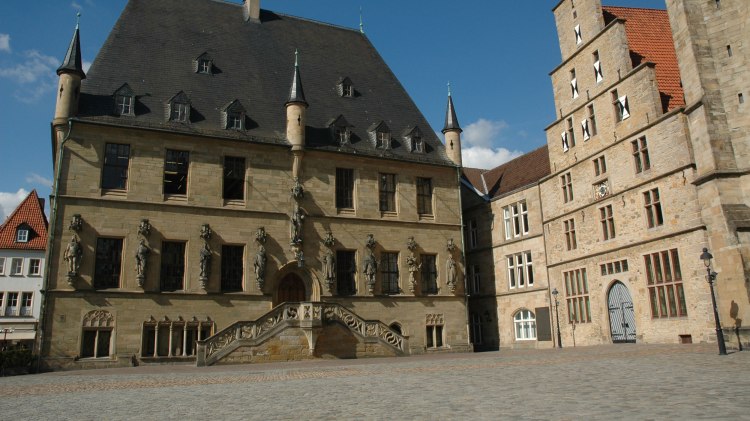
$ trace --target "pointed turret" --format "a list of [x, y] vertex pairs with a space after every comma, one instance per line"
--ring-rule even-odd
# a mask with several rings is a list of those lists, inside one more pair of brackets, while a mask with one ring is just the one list
[[81, 80], [86, 77], [83, 67], [83, 62], [81, 56], [79, 25], [77, 22], [72, 39], [64, 59], [61, 65], [57, 70], [57, 74], [59, 78], [56, 107], [53, 123], [56, 126], [66, 124], [67, 120], [77, 114], [80, 92]]
[[299, 68], [298, 57], [298, 51], [295, 50], [295, 60], [294, 73], [291, 87], [288, 100], [286, 104], [287, 106], [292, 103], [298, 103], [303, 104], [306, 108], [308, 104], [305, 99], [304, 92], [302, 85]]
[[306, 111], [308, 104], [304, 95], [299, 68], [299, 55], [295, 49], [295, 60], [294, 73], [288, 99], [286, 103], [287, 117], [287, 140], [291, 143], [293, 151], [299, 151], [304, 150], [305, 138]]
[[445, 120], [445, 124], [442, 133], [444, 134], [447, 154], [450, 159], [458, 166], [462, 166], [461, 145], [461, 134], [462, 130], [459, 124], [454, 107], [450, 88], [450, 84], [448, 84], [448, 101]]

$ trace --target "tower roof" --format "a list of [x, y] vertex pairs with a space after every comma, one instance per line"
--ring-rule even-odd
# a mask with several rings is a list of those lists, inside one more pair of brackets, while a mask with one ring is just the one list
[[83, 70], [81, 54], [80, 42], [79, 25], [77, 24], [70, 44], [65, 57], [61, 65], [57, 70], [57, 74], [59, 75], [63, 73], [76, 73], [83, 79], [87, 78]]
[[[46, 250], [47, 240], [47, 231], [48, 223], [43, 210], [43, 201], [39, 199], [36, 190], [32, 190], [0, 227], [0, 249], [42, 250]], [[24, 242], [17, 242], [17, 232], [19, 228], [29, 230], [28, 241]]]
[[449, 93], [444, 127], [442, 131], [444, 133], [451, 130], [456, 130], [460, 132], [462, 131], [458, 122], [453, 103], [451, 94]]
[[295, 51], [295, 60], [294, 73], [292, 83], [290, 90], [289, 97], [287, 101], [287, 105], [291, 103], [299, 103], [304, 104], [306, 107], [308, 104], [305, 99], [304, 92], [302, 85], [301, 78], [299, 70], [298, 57], [298, 51]]

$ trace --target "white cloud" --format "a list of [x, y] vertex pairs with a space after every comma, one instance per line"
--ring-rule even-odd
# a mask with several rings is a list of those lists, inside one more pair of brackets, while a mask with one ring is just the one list
[[464, 167], [478, 168], [483, 169], [491, 169], [522, 155], [522, 151], [513, 151], [503, 148], [491, 148], [479, 146], [467, 147], [462, 148], [462, 162]]
[[22, 188], [14, 193], [0, 192], [0, 221], [4, 222], [7, 217], [11, 214], [23, 199], [25, 199], [29, 192]]
[[30, 184], [35, 184], [50, 188], [52, 187], [52, 180], [35, 173], [31, 173], [26, 177], [25, 181]]
[[0, 68], [0, 78], [6, 78], [11, 80], [19, 85], [14, 93], [14, 97], [20, 101], [26, 103], [33, 103], [45, 95], [54, 92], [56, 85], [56, 69], [60, 64], [58, 59], [54, 57], [45, 55], [35, 50], [30, 50], [23, 53], [24, 59], [22, 63], [18, 63], [10, 67]]
[[72, 1], [71, 6], [73, 8], [79, 11], [81, 11], [82, 10], [82, 6], [78, 3], [76, 1]]
[[11, 53], [10, 42], [10, 35], [8, 34], [4, 34], [0, 33], [0, 51]]
[[493, 121], [482, 118], [478, 120], [470, 124], [464, 128], [463, 137], [464, 142], [472, 146], [479, 146], [487, 148], [491, 147], [500, 133], [509, 126], [505, 121]]
[[84, 60], [82, 64], [82, 68], [84, 72], [84, 73], [88, 73], [88, 71], [92, 63]]

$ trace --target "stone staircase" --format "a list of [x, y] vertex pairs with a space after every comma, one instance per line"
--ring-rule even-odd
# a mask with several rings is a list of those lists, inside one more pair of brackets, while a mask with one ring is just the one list
[[287, 328], [299, 328], [304, 332], [309, 348], [309, 354], [313, 354], [318, 336], [324, 325], [337, 321], [366, 343], [376, 342], [390, 348], [398, 355], [405, 355], [409, 352], [406, 338], [382, 322], [365, 320], [347, 308], [337, 303], [308, 302], [284, 303], [254, 321], [238, 321], [208, 338], [197, 342], [196, 366], [209, 366], [218, 362], [239, 348], [257, 346], [279, 334]]

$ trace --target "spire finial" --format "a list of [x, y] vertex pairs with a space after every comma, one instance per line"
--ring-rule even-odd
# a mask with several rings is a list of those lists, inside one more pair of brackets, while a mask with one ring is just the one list
[[360, 33], [364, 34], [363, 16], [362, 12], [362, 8], [360, 5], [360, 12], [359, 16], [360, 20], [359, 26], [360, 30]]
[[298, 67], [298, 56], [299, 54], [297, 49], [295, 49], [295, 67]]
[[81, 14], [79, 10], [76, 15], [77, 19], [76, 24], [76, 29], [79, 29], [79, 26]]
[[449, 80], [447, 84], [448, 92], [448, 96], [451, 96], [451, 84]]

